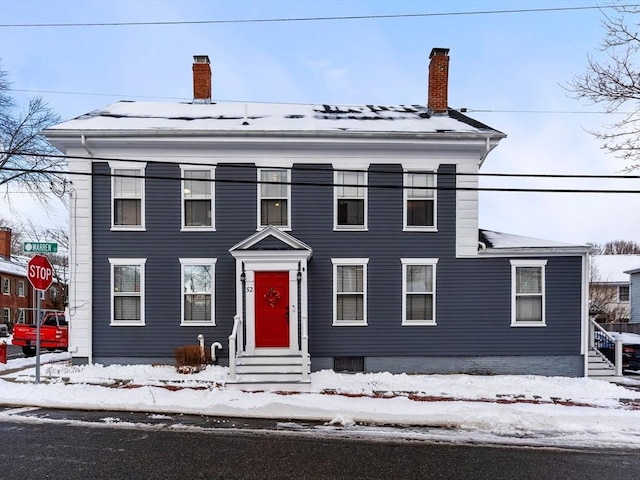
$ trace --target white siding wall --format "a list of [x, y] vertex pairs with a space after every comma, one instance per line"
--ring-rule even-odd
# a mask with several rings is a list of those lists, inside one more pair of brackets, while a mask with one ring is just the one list
[[[87, 358], [91, 362], [91, 317], [92, 305], [91, 301], [92, 277], [91, 260], [92, 254], [91, 217], [91, 175], [75, 175], [70, 175], [73, 186], [70, 204], [70, 261], [69, 308], [70, 324], [69, 349], [73, 357]], [[91, 172], [91, 162], [69, 158], [69, 168], [71, 172]], [[87, 151], [71, 149], [66, 153], [71, 156], [87, 156]]]

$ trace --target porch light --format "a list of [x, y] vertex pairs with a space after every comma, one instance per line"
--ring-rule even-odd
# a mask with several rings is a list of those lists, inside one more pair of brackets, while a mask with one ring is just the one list
[[241, 282], [245, 282], [246, 278], [246, 275], [244, 271], [243, 271], [240, 276], [240, 278]]
[[302, 274], [300, 270], [297, 271], [297, 277], [296, 275], [297, 281], [300, 281], [302, 278]]

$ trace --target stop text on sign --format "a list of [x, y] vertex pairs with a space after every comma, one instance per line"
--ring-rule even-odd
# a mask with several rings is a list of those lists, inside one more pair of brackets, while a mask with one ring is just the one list
[[29, 274], [35, 278], [41, 279], [46, 281], [52, 278], [53, 272], [52, 268], [43, 267], [36, 265], [31, 265], [29, 268]]

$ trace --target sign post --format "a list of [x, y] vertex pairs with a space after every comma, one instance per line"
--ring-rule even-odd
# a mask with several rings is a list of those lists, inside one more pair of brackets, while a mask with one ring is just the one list
[[37, 306], [36, 315], [36, 383], [40, 383], [40, 347], [41, 301], [42, 292], [46, 291], [51, 285], [53, 281], [53, 268], [47, 257], [37, 254], [28, 261], [27, 272], [28, 280], [36, 291], [36, 302]]

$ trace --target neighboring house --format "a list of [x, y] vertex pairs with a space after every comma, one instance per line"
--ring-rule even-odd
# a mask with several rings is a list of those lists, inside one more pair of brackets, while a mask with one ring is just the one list
[[624, 255], [591, 255], [590, 284], [590, 315], [601, 323], [613, 323], [628, 322], [630, 318], [630, 282], [629, 275], [626, 270], [640, 264], [640, 255], [634, 254]]
[[[629, 323], [640, 324], [640, 266], [626, 271], [624, 273], [628, 274], [630, 279], [630, 291], [629, 300], [630, 308]], [[637, 264], [640, 265], [640, 258]]]
[[[4, 323], [10, 326], [20, 321], [32, 322], [33, 312], [36, 307], [35, 298], [35, 293], [27, 277], [27, 266], [28, 258], [17, 258], [11, 256], [11, 240], [12, 230], [6, 227], [0, 227], [0, 323]], [[59, 284], [55, 283], [43, 294], [41, 305], [42, 309], [55, 309], [58, 302], [61, 289]]]
[[504, 134], [447, 107], [449, 49], [432, 49], [429, 70], [428, 105], [365, 106], [217, 103], [211, 100], [211, 73], [208, 56], [194, 57], [194, 102], [172, 104], [122, 101], [45, 130], [48, 140], [67, 155], [73, 187], [70, 305], [71, 325], [70, 344], [74, 363], [172, 363], [176, 346], [197, 343], [198, 335], [222, 344], [221, 363], [230, 365], [232, 377], [243, 382], [289, 378], [305, 380], [309, 370], [542, 374], [580, 376], [585, 374], [588, 248], [497, 233], [478, 229], [478, 170]]

